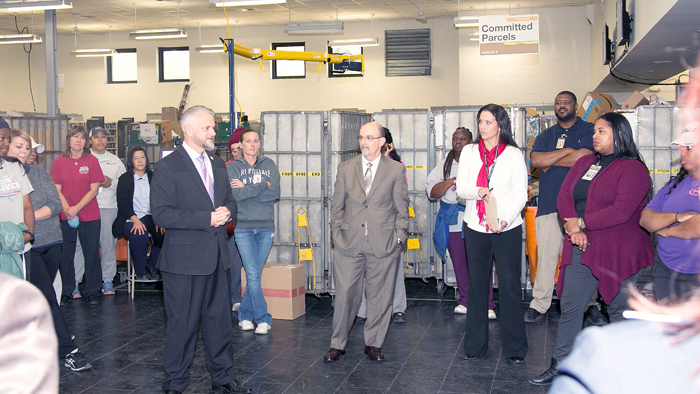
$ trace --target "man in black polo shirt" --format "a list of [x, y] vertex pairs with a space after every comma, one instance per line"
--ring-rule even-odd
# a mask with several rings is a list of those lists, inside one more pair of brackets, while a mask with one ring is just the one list
[[[538, 261], [537, 274], [532, 293], [533, 299], [525, 315], [525, 322], [533, 323], [542, 319], [550, 306], [554, 287], [554, 279], [563, 240], [563, 224], [557, 212], [557, 197], [563, 182], [574, 163], [581, 157], [593, 153], [592, 140], [594, 125], [580, 119], [575, 115], [578, 107], [576, 97], [573, 92], [563, 91], [555, 97], [555, 112], [558, 123], [541, 133], [535, 140], [531, 154], [531, 166], [540, 169], [538, 208], [536, 219], [536, 228], [538, 248]], [[585, 313], [592, 319], [594, 324], [602, 324], [605, 320], [596, 305]]]

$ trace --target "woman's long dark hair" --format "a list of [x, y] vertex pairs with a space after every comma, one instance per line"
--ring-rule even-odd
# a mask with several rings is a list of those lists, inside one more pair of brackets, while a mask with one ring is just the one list
[[[389, 144], [393, 144], [393, 136], [392, 136], [390, 131], [388, 128], [382, 127], [382, 132], [385, 139], [385, 145]], [[389, 152], [389, 157], [395, 161], [400, 162], [401, 162], [401, 158], [399, 154], [397, 153], [395, 145], [393, 150]]]
[[82, 134], [85, 140], [83, 151], [80, 157], [83, 157], [90, 153], [90, 149], [88, 145], [89, 137], [87, 132], [85, 128], [81, 125], [74, 124], [69, 130], [66, 137], [66, 142], [63, 150], [62, 151], [62, 155], [69, 158], [71, 157], [70, 140], [74, 135], [78, 134]]
[[145, 170], [147, 174], [150, 170], [150, 162], [147, 154], [145, 150], [142, 146], [135, 146], [130, 149], [128, 153], [128, 158], [126, 161], [126, 170], [130, 173], [134, 173], [133, 158], [134, 154], [138, 151], [142, 151], [144, 154], [146, 162]]
[[[602, 115], [599, 119], [605, 120], [612, 129], [613, 133], [613, 154], [616, 159], [633, 159], [640, 162], [648, 169], [634, 142], [632, 128], [627, 119], [621, 114], [614, 112], [609, 112]], [[647, 194], [647, 203], [653, 196], [653, 179], [650, 188]]]
[[682, 166], [678, 174], [674, 176], [672, 176], [667, 184], [671, 182], [671, 185], [666, 194], [666, 195], [670, 195], [672, 190], [679, 184], [683, 181], [685, 177], [689, 175], [689, 171], [684, 168]]
[[[456, 152], [453, 150], [449, 150], [451, 151], [447, 154], [443, 168], [443, 179], [446, 180], [450, 177], [452, 165], [453, 162], [456, 157]], [[474, 140], [471, 132], [468, 128], [458, 127], [453, 134], [453, 137], [456, 132], [461, 132], [467, 136], [468, 136], [470, 141]]]
[[[505, 109], [499, 105], [491, 103], [484, 106], [477, 112], [477, 125], [481, 114], [484, 111], [490, 112], [495, 118], [500, 129], [499, 137], [499, 141], [505, 145], [519, 148], [517, 144], [512, 137], [511, 124], [509, 117]], [[481, 140], [480, 132], [476, 132], [477, 136], [474, 142], [477, 143]]]

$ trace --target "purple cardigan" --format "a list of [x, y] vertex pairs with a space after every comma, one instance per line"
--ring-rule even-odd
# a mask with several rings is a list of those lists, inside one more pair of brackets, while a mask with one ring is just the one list
[[[590, 268], [593, 274], [599, 281], [598, 290], [606, 304], [610, 304], [619, 291], [622, 282], [640, 270], [653, 264], [653, 252], [650, 234], [640, 227], [639, 223], [642, 209], [646, 206], [646, 195], [649, 189], [651, 180], [647, 168], [640, 162], [633, 159], [616, 159], [593, 179], [589, 188], [584, 218], [587, 229], [588, 246], [582, 257], [581, 263]], [[562, 219], [578, 217], [573, 200], [573, 190], [576, 183], [587, 169], [598, 159], [597, 155], [592, 154], [580, 158], [573, 166], [562, 185], [558, 198], [558, 210]], [[564, 241], [557, 290], [557, 295], [561, 297], [564, 281], [565, 267], [571, 264], [573, 244]]]

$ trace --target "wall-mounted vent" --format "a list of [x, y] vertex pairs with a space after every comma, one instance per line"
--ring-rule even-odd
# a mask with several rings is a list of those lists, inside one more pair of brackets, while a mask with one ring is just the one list
[[411, 29], [407, 30], [385, 30], [385, 42], [386, 76], [420, 76], [431, 75], [431, 48], [430, 29]]

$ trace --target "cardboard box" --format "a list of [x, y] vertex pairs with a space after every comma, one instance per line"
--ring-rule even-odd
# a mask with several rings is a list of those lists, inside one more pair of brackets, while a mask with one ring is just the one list
[[649, 101], [643, 94], [638, 91], [636, 91], [623, 103], [622, 108], [625, 109], [633, 109], [639, 106], [644, 105], [649, 105]]
[[174, 107], [162, 107], [162, 114], [161, 119], [170, 122], [179, 122], [178, 113], [178, 109]]
[[162, 143], [172, 141], [173, 137], [173, 133], [178, 136], [182, 137], [182, 131], [180, 122], [175, 122], [169, 121], [164, 123], [165, 124], [163, 129], [161, 133], [161, 139]]
[[532, 171], [532, 169], [530, 163], [530, 157], [532, 149], [533, 146], [536, 138], [535, 136], [532, 136], [528, 138], [528, 140], [526, 148], [526, 163], [529, 175]]
[[[268, 312], [272, 315], [273, 319], [292, 320], [305, 314], [305, 265], [265, 264], [261, 280], [261, 284], [263, 292], [268, 308]], [[241, 273], [241, 295], [245, 292], [246, 283], [245, 270], [243, 267]]]
[[539, 185], [539, 179], [537, 178], [530, 178], [528, 181], [528, 197], [529, 199], [533, 197], [538, 195]]
[[580, 117], [585, 121], [593, 123], [603, 114], [621, 108], [621, 107], [612, 96], [593, 92], [588, 92], [585, 97], [585, 98], [580, 104], [576, 115]]

